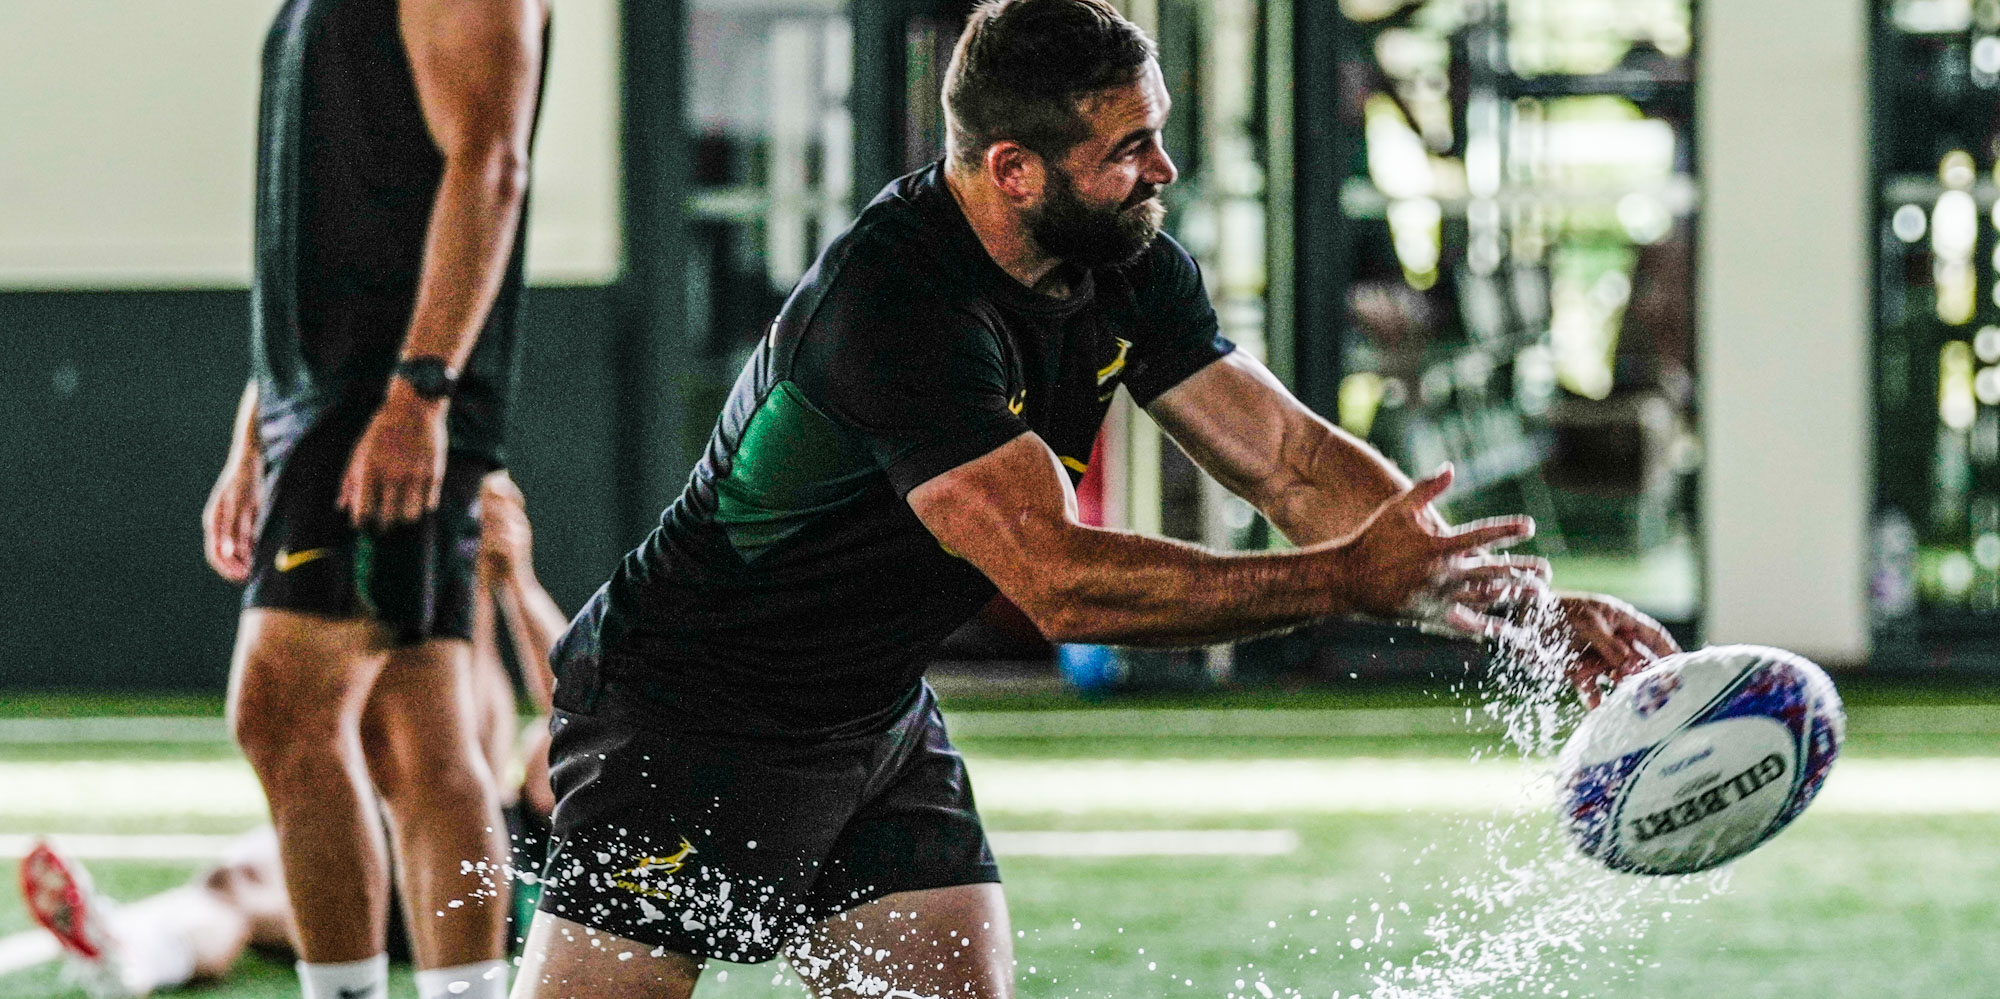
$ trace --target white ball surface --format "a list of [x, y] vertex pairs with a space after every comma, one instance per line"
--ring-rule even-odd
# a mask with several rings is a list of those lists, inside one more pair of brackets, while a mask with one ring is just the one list
[[1646, 874], [1684, 874], [1713, 867], [1746, 853], [1790, 823], [1817, 794], [1844, 738], [1844, 711], [1830, 679], [1815, 665], [1791, 652], [1737, 644], [1668, 656], [1624, 682], [1577, 728], [1560, 757], [1560, 786], [1566, 827], [1581, 851], [1615, 869]]

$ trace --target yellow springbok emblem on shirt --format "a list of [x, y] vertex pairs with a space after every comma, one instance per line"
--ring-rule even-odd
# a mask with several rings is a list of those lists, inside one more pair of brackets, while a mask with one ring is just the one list
[[[1113, 337], [1118, 346], [1118, 352], [1112, 361], [1097, 372], [1097, 385], [1102, 390], [1115, 379], [1126, 367], [1129, 350], [1132, 346], [1131, 342], [1121, 338]], [[1109, 390], [1102, 392], [1099, 397], [1099, 402], [1108, 401], [1115, 390], [1115, 385]]]

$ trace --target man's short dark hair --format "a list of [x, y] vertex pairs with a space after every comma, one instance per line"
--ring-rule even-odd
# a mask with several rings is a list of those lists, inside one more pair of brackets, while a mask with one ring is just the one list
[[1134, 82], [1157, 51], [1151, 39], [1104, 0], [989, 0], [976, 8], [957, 44], [945, 78], [943, 100], [950, 132], [951, 155], [964, 166], [975, 166], [988, 147], [1002, 140], [1015, 140], [1052, 163], [1091, 134], [1078, 104], [1091, 93]]

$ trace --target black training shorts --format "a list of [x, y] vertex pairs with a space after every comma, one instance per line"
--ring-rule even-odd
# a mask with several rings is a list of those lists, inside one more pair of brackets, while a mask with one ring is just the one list
[[402, 645], [434, 638], [470, 639], [479, 537], [477, 502], [481, 480], [494, 467], [486, 461], [454, 453], [448, 458], [440, 506], [417, 522], [382, 530], [353, 528], [346, 512], [336, 507], [340, 484], [365, 421], [324, 418], [283, 453], [283, 461], [266, 469], [258, 538], [245, 594], [245, 606], [301, 611], [337, 618], [372, 617], [382, 622]]
[[590, 714], [563, 710], [560, 684], [553, 739], [554, 836], [538, 910], [605, 932], [704, 959], [759, 963], [773, 958], [825, 918], [893, 893], [999, 881], [962, 760], [947, 736], [935, 699], [926, 685], [886, 731], [865, 736], [815, 741], [677, 734], [611, 683]]

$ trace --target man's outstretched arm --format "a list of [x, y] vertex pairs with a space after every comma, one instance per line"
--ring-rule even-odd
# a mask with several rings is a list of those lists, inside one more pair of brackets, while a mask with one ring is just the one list
[[[1304, 546], [1340, 537], [1352, 530], [1381, 499], [1406, 487], [1407, 477], [1369, 444], [1335, 427], [1300, 403], [1262, 364], [1239, 351], [1209, 365], [1156, 399], [1147, 409], [1196, 462], [1230, 490], [1256, 506], [1291, 541]], [[1563, 616], [1585, 648], [1578, 678], [1621, 675], [1657, 657], [1680, 649], [1657, 622], [1619, 600], [1594, 594], [1564, 594], [1562, 600]], [[1444, 522], [1432, 509], [1425, 516], [1441, 529]]]
[[1186, 544], [1079, 524], [1074, 495], [1054, 453], [1031, 432], [988, 454], [920, 484], [907, 495], [912, 508], [945, 548], [975, 564], [1053, 640], [1158, 645], [1204, 644], [1289, 628], [1322, 617], [1354, 613], [1395, 614], [1420, 594], [1435, 593], [1451, 601], [1499, 584], [1519, 570], [1513, 560], [1468, 553], [1521, 540], [1533, 533], [1526, 518], [1513, 518], [1456, 531], [1438, 530], [1423, 513], [1450, 484], [1449, 469], [1376, 505], [1349, 536], [1292, 552], [1227, 555]]
[[1209, 365], [1158, 397], [1147, 410], [1199, 466], [1232, 492], [1251, 503], [1291, 542], [1303, 547], [1339, 538], [1353, 532], [1378, 505], [1410, 486], [1410, 478], [1370, 445], [1324, 420], [1301, 403], [1261, 363], [1238, 350]]

